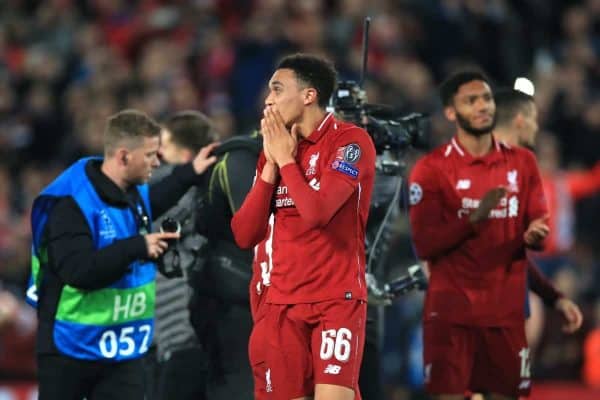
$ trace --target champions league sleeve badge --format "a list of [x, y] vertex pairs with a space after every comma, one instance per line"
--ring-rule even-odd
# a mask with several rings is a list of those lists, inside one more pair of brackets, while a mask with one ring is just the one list
[[410, 184], [409, 191], [409, 203], [412, 207], [413, 206], [419, 203], [422, 199], [423, 195], [423, 191], [421, 187], [418, 183], [414, 182]]
[[353, 164], [354, 164], [359, 161], [361, 154], [361, 150], [359, 145], [354, 143], [345, 146], [343, 154], [343, 160], [348, 163]]
[[355, 179], [359, 176], [359, 171], [358, 166], [354, 165], [360, 158], [361, 154], [361, 150], [358, 144], [353, 143], [346, 146], [338, 148], [335, 159], [331, 165], [332, 169], [333, 169], [351, 177], [351, 178]]

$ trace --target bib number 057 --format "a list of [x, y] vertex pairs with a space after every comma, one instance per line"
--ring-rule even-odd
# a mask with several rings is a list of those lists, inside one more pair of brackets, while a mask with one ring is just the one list
[[[127, 357], [132, 355], [137, 351], [138, 354], [145, 353], [148, 349], [150, 334], [152, 330], [150, 324], [145, 324], [137, 327], [137, 335], [136, 332], [136, 327], [129, 326], [124, 327], [119, 330], [108, 330], [103, 333], [99, 341], [99, 349], [103, 357], [111, 359], [116, 357], [118, 355], [121, 357]], [[136, 349], [136, 341], [133, 336], [142, 338], [139, 348]]]

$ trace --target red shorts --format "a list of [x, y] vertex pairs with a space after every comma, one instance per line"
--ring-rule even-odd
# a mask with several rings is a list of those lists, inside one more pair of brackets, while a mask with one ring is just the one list
[[441, 321], [425, 321], [424, 326], [424, 351], [425, 383], [427, 391], [431, 394], [462, 394], [469, 390], [473, 392], [496, 393], [511, 397], [528, 396], [531, 387], [529, 351], [527, 344], [523, 325], [507, 327], [475, 327], [458, 325]]
[[263, 400], [267, 399], [267, 382], [271, 379], [267, 377], [266, 356], [267, 331], [265, 328], [265, 319], [267, 308], [265, 301], [268, 288], [263, 286], [261, 281], [259, 281], [261, 286], [257, 286], [261, 289], [257, 291], [256, 282], [251, 283], [250, 292], [250, 296], [252, 312], [254, 323], [252, 331], [250, 335], [248, 347], [250, 364], [253, 374], [255, 400]]
[[266, 304], [266, 316], [260, 328], [266, 339], [265, 391], [269, 399], [289, 399], [313, 395], [315, 384], [330, 384], [352, 388], [356, 394], [356, 399], [360, 399], [358, 380], [363, 351], [365, 336], [366, 302], [358, 300], [336, 300], [309, 304], [282, 305]]
[[267, 332], [265, 328], [265, 318], [260, 318], [255, 321], [249, 340], [248, 349], [249, 347], [249, 358], [250, 364], [253, 374], [255, 400], [263, 400], [267, 399], [267, 384], [270, 379], [267, 375], [266, 360], [266, 344]]

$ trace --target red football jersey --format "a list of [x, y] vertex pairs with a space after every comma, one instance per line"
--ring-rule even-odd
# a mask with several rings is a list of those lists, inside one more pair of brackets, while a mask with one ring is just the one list
[[259, 178], [266, 160], [262, 154], [258, 162], [256, 182], [242, 206], [232, 220], [232, 229], [237, 242], [242, 247], [252, 246], [266, 237], [268, 216], [272, 211], [275, 217], [272, 250], [272, 267], [267, 302], [279, 304], [309, 303], [337, 299], [366, 299], [365, 272], [365, 230], [375, 173], [375, 148], [367, 132], [354, 125], [336, 120], [332, 114], [328, 114], [318, 128], [307, 138], [299, 143], [295, 162], [280, 169], [280, 177], [275, 185], [270, 185]]
[[[535, 157], [529, 150], [513, 148], [494, 141], [492, 150], [485, 156], [477, 158], [471, 156], [454, 137], [450, 143], [435, 150], [418, 161], [411, 174], [409, 192], [411, 226], [414, 243], [419, 257], [428, 261], [431, 274], [425, 303], [424, 320], [437, 318], [460, 324], [484, 326], [506, 326], [523, 322], [527, 263], [525, 251], [524, 234], [531, 221], [547, 214], [547, 207]], [[488, 219], [474, 226], [467, 220], [471, 211], [477, 208], [482, 197], [490, 189], [499, 186], [507, 187], [507, 194], [491, 212]]]
[[270, 272], [272, 268], [272, 250], [274, 215], [270, 215], [266, 238], [254, 247], [254, 255], [252, 269], [252, 275], [249, 289], [251, 314], [255, 322], [261, 318], [263, 314], [263, 308], [262, 306], [265, 302], [267, 292], [270, 285]]

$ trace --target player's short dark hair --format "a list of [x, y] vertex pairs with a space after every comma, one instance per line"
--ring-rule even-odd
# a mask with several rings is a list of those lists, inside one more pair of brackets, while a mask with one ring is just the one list
[[298, 80], [307, 85], [314, 88], [317, 92], [318, 98], [318, 106], [325, 108], [335, 88], [337, 79], [337, 73], [332, 63], [324, 58], [312, 55], [299, 53], [293, 55], [287, 56], [281, 60], [277, 66], [277, 69], [290, 69], [294, 71]]
[[494, 97], [496, 105], [496, 113], [497, 125], [502, 126], [509, 124], [519, 113], [528, 114], [531, 110], [531, 105], [534, 104], [534, 98], [531, 96], [520, 91], [510, 88], [503, 88], [498, 90], [494, 93]]
[[132, 109], [125, 109], [109, 117], [104, 133], [104, 151], [106, 155], [112, 155], [118, 146], [123, 145], [125, 141], [129, 144], [137, 145], [141, 143], [141, 139], [145, 137], [159, 137], [161, 128], [157, 122], [146, 114], [140, 111]]
[[191, 110], [186, 110], [174, 114], [167, 119], [164, 124], [165, 128], [171, 133], [171, 139], [173, 143], [179, 146], [190, 150], [195, 153], [203, 147], [216, 140], [217, 136], [209, 119], [206, 115], [200, 112]]
[[476, 69], [471, 70], [465, 70], [459, 71], [449, 76], [440, 86], [439, 90], [441, 99], [444, 106], [451, 105], [456, 94], [461, 86], [472, 81], [482, 81], [491, 86], [490, 80], [485, 73]]

